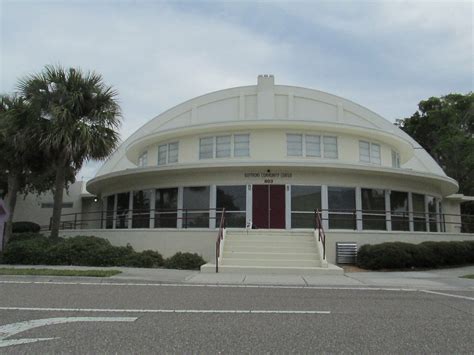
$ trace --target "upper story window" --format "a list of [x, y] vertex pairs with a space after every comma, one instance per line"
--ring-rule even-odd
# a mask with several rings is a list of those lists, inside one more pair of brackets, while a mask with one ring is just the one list
[[319, 157], [323, 156], [324, 158], [337, 159], [338, 157], [337, 137], [333, 136], [305, 135], [301, 134], [287, 134], [287, 156]]
[[179, 144], [178, 142], [170, 142], [172, 143], [162, 144], [158, 146], [158, 165], [164, 165], [178, 162]]
[[249, 134], [235, 134], [233, 135], [225, 135], [213, 137], [209, 137], [201, 138], [199, 144], [199, 159], [225, 158], [234, 157], [249, 157], [249, 147], [250, 139]]
[[148, 164], [147, 160], [148, 152], [146, 151], [139, 156], [138, 161], [138, 166], [141, 167], [146, 167]]
[[379, 144], [369, 142], [365, 141], [359, 141], [359, 157], [361, 162], [377, 164], [380, 165], [381, 163], [381, 148]]
[[397, 152], [393, 150], [392, 151], [392, 167], [395, 168], [400, 168], [400, 154]]

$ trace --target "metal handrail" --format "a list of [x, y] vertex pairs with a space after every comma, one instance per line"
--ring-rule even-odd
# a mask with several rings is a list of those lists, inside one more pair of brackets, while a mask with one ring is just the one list
[[224, 236], [224, 230], [226, 226], [225, 223], [225, 209], [222, 209], [222, 213], [216, 242], [216, 273], [218, 273], [218, 266], [220, 254], [221, 242], [223, 240]]
[[326, 249], [325, 251], [326, 238], [324, 229], [321, 218], [321, 214], [319, 210], [318, 209], [314, 211], [315, 217], [315, 230], [318, 230], [318, 241], [320, 241], [322, 245], [323, 249], [323, 260], [325, 260], [325, 255]]

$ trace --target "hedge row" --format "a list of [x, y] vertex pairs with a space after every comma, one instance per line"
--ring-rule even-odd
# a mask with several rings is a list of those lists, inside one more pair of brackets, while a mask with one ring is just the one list
[[420, 244], [414, 244], [399, 242], [391, 242], [373, 245], [364, 245], [359, 249], [357, 257], [357, 264], [362, 268], [374, 270], [387, 269], [428, 268], [437, 268], [447, 266], [474, 264], [474, 241], [453, 241], [451, 242], [424, 242]]
[[92, 266], [120, 266], [154, 268], [161, 267], [183, 269], [199, 269], [205, 262], [200, 255], [188, 253], [178, 253], [166, 260], [157, 251], [147, 250], [138, 253], [129, 245], [124, 247], [112, 246], [108, 240], [91, 236], [78, 236], [70, 238], [61, 238], [53, 239], [34, 233], [15, 234], [7, 245], [1, 257], [0, 262], [7, 264], [44, 265], [69, 265]]

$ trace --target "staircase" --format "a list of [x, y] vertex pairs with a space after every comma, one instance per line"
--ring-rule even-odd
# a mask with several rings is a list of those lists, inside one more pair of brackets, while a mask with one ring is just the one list
[[[317, 274], [321, 275], [342, 274], [342, 269], [322, 261], [321, 257], [313, 231], [264, 230], [236, 230], [228, 229], [225, 236], [222, 255], [219, 261], [219, 272], [249, 274], [263, 273], [268, 274]], [[206, 264], [201, 267], [201, 272], [215, 272], [215, 264]]]

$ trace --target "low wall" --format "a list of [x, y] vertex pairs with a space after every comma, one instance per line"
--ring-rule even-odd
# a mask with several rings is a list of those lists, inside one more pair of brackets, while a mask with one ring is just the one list
[[[107, 239], [114, 245], [123, 246], [130, 244], [138, 251], [150, 249], [159, 251], [165, 257], [169, 257], [179, 251], [197, 253], [201, 255], [206, 261], [214, 262], [215, 256], [215, 243], [217, 236], [217, 230], [199, 229], [90, 229], [86, 230], [63, 230], [59, 232], [61, 236], [69, 237], [79, 235], [91, 235]], [[326, 255], [329, 263], [336, 263], [336, 242], [356, 242], [359, 247], [365, 244], [377, 244], [398, 241], [418, 244], [425, 241], [451, 241], [474, 240], [474, 234], [413, 232], [375, 232], [367, 231], [363, 232], [351, 231], [326, 231]]]
[[335, 263], [336, 259], [336, 242], [356, 242], [358, 247], [360, 247], [365, 244], [378, 244], [388, 242], [404, 242], [418, 244], [427, 241], [451, 241], [474, 240], [474, 234], [468, 233], [439, 233], [417, 232], [403, 232], [399, 231], [395, 232], [373, 232], [367, 231], [363, 232], [351, 231], [326, 231], [326, 255], [328, 262]]
[[207, 230], [199, 230], [195, 229], [191, 230], [163, 229], [90, 229], [86, 230], [61, 230], [59, 234], [65, 237], [70, 237], [78, 235], [94, 236], [104, 238], [110, 241], [113, 245], [120, 246], [124, 246], [129, 243], [135, 250], [140, 251], [148, 249], [157, 250], [165, 257], [169, 257], [179, 251], [197, 253], [207, 261], [213, 262], [215, 258], [215, 244], [217, 237], [217, 231]]

